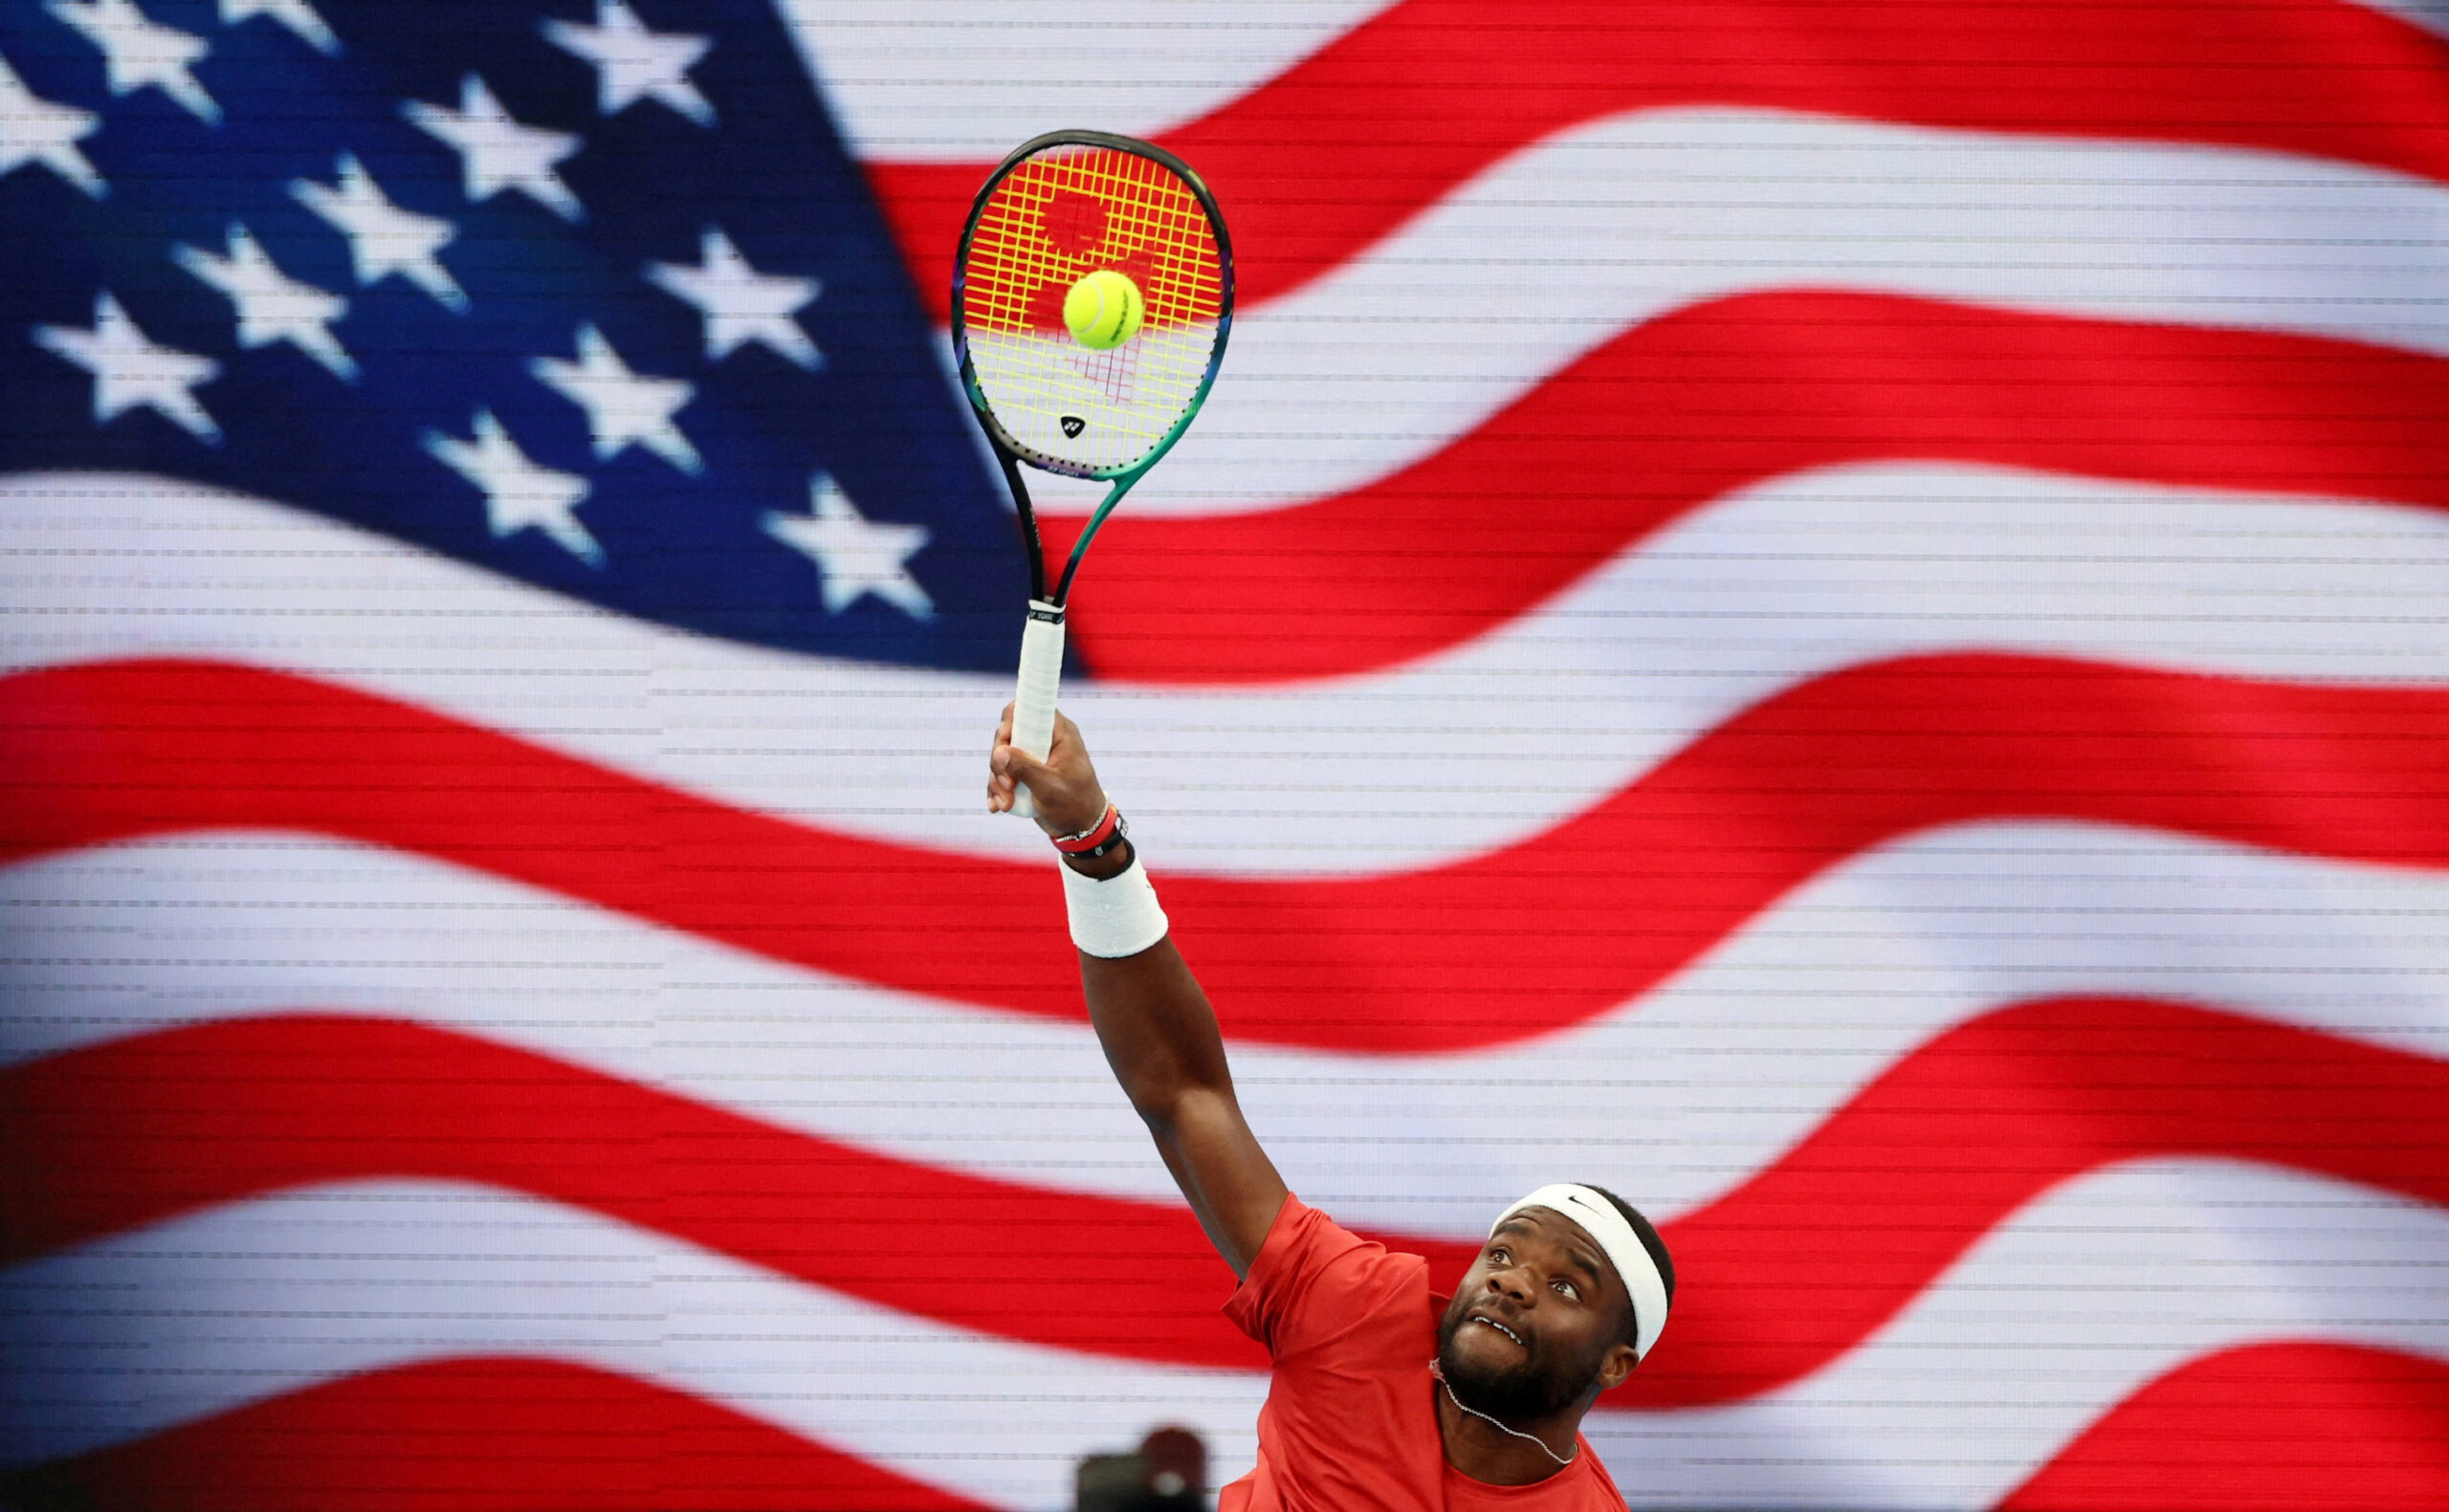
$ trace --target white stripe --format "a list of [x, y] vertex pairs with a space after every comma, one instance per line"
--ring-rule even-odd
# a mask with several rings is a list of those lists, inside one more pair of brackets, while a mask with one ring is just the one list
[[[1203, 515], [1274, 509], [1346, 493], [1422, 461], [1623, 331], [1699, 301], [1794, 288], [1894, 294], [2043, 314], [2338, 337], [2438, 355], [2449, 350], [2449, 186], [2402, 175], [2275, 152], [1941, 131], [1763, 111], [1665, 110], [1629, 114], [1577, 127], [1509, 156], [1313, 285], [1237, 315], [1224, 371], [1199, 421], [1130, 500], [1136, 514]], [[1048, 488], [1049, 512], [1080, 511], [1089, 490]], [[1542, 458], [1526, 448], [1521, 469], [1536, 479]]]
[[[21, 1264], [0, 1276], [11, 1326], [0, 1342], [0, 1376], [13, 1404], [5, 1452], [22, 1462], [120, 1442], [341, 1375], [469, 1353], [518, 1352], [584, 1363], [679, 1389], [966, 1496], [1027, 1508], [1062, 1506], [1072, 1459], [1127, 1443], [1157, 1421], [1184, 1421], [1206, 1436], [1224, 1476], [1247, 1465], [1263, 1376], [1106, 1362], [983, 1338], [885, 1310], [579, 1210], [446, 1183], [368, 1182], [322, 1187], [220, 1208]], [[1863, 1347], [1797, 1386], [1752, 1404], [1660, 1414], [1599, 1413], [1589, 1428], [1635, 1504], [1985, 1506], [2051, 1457], [2092, 1418], [2158, 1375], [2213, 1350], [2281, 1338], [2352, 1342], [2449, 1360], [2449, 1220], [2438, 1211], [2349, 1184], [2199, 1160], [2112, 1168], [2061, 1187], [1992, 1233]]]
[[[11, 1408], [0, 1426], [0, 1459], [23, 1463], [107, 1445], [352, 1373], [469, 1354], [518, 1354], [584, 1364], [673, 1388], [972, 1499], [1034, 1509], [1067, 1505], [1074, 1461], [1085, 1452], [1129, 1448], [1152, 1426], [1187, 1420], [1226, 1457], [1247, 1462], [1264, 1377], [1246, 1371], [1153, 1367], [1004, 1342], [881, 1307], [578, 1208], [454, 1182], [370, 1181], [314, 1187], [209, 1210], [0, 1271], [0, 1388]], [[878, 1225], [877, 1243], [892, 1250], [891, 1225]]]
[[[1989, 824], [1928, 833], [1855, 858], [1789, 895], [1670, 981], [1579, 1028], [1506, 1048], [1436, 1056], [1346, 1055], [1237, 1043], [1231, 1054], [1243, 1105], [1295, 1189], [1352, 1222], [1475, 1241], [1491, 1213], [1534, 1184], [1560, 1177], [1606, 1184], [1662, 1220], [1721, 1197], [1796, 1145], [1882, 1073], [1936, 1035], [2006, 1003], [2064, 995], [2133, 995], [2199, 1004], [2416, 1055], [2449, 1060], [2449, 977], [2438, 938], [2449, 880], [2077, 824]], [[906, 1159], [1054, 1190], [1175, 1202], [1174, 1189], [1085, 1025], [955, 1006], [786, 967], [428, 860], [292, 836], [215, 832], [72, 853], [1, 871], [0, 1064], [174, 1025], [272, 1011], [359, 1012], [471, 1032], [798, 1130]]]
[[989, 10], [963, 0], [780, 0], [779, 6], [853, 154], [905, 162], [977, 162], [981, 171], [1028, 137], [1062, 128], [1086, 127], [1147, 137], [1214, 110], [1287, 69], [1384, 9], [1393, 0], [1166, 0], [1160, 7], [1128, 0], [1000, 0]]
[[[901, 162], [976, 162], [981, 170], [1022, 141], [1047, 130], [1083, 125], [1153, 137], [1224, 108], [1392, 5], [1388, 0], [1174, 0], [1156, 7], [1120, 0], [1002, 0], [988, 12], [958, 0], [781, 0], [781, 10], [853, 151], [862, 157]], [[2371, 8], [2449, 34], [2449, 7], [2438, 0], [2359, 0]]]
[[[1735, 713], [1800, 681], [1875, 658], [1972, 648], [2085, 657], [2168, 669], [2328, 682], [2440, 684], [2449, 671], [2449, 517], [2420, 509], [2175, 490], [1976, 468], [1877, 467], [1797, 473], [1735, 494], [1653, 536], [1529, 614], [1443, 654], [1389, 672], [1274, 689], [1193, 691], [1075, 683], [1063, 693], [1159, 875], [1388, 873], [1480, 853], [1544, 833], [1624, 787]], [[546, 594], [320, 517], [167, 480], [24, 473], [0, 482], [0, 662], [22, 667], [162, 652], [220, 657], [296, 670], [410, 702], [744, 808], [959, 853], [1042, 861], [1048, 852], [1031, 825], [983, 813], [983, 750], [1010, 679], [832, 663], [676, 633]]]
[[2449, 1360], [2449, 1219], [2439, 1209], [2325, 1179], [2222, 1162], [2183, 1161], [2119, 1167], [2061, 1187], [1991, 1234], [1854, 1354], [1757, 1404], [1654, 1415], [1608, 1414], [1592, 1436], [1634, 1505], [1965, 1508], [1989, 1506], [2048, 1461], [2106, 1410], [2183, 1363], [2224, 1348], [2290, 1339], [2352, 1343]]

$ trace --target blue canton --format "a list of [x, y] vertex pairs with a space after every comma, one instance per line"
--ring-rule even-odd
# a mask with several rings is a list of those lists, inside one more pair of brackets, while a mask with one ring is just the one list
[[298, 505], [624, 612], [715, 635], [832, 655], [983, 670], [1012, 666], [1026, 581], [1012, 519], [937, 355], [937, 336], [873, 202], [772, 8], [757, 0], [12, 0], [0, 10], [1, 467], [164, 473]]

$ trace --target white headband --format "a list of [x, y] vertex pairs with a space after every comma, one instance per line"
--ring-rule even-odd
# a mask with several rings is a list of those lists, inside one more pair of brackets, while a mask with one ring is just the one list
[[1645, 1357], [1660, 1337], [1666, 1320], [1668, 1301], [1664, 1278], [1638, 1236], [1614, 1204], [1594, 1189], [1577, 1184], [1551, 1184], [1537, 1189], [1504, 1211], [1492, 1224], [1490, 1233], [1526, 1208], [1540, 1207], [1556, 1212], [1578, 1224], [1599, 1244], [1627, 1287], [1634, 1308], [1636, 1327], [1635, 1352], [1638, 1359]]

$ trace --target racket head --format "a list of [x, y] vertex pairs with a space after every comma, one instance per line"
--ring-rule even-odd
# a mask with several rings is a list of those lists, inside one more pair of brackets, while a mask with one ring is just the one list
[[[992, 440], [1019, 459], [1058, 474], [1103, 480], [1131, 477], [1150, 467], [1186, 428], [1211, 387], [1229, 335], [1233, 292], [1231, 241], [1211, 191], [1179, 157], [1150, 143], [1113, 134], [1072, 130], [1048, 133], [1021, 145], [1001, 164], [979, 192], [960, 240], [952, 285], [952, 323], [962, 385]], [[1138, 332], [1114, 348], [1098, 350], [1076, 341], [1063, 318], [1063, 301], [1076, 280], [1105, 268], [1126, 274], [1139, 289], [1145, 310]]]

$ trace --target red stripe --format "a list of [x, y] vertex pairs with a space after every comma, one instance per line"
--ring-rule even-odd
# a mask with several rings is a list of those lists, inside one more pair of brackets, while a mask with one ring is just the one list
[[[966, 1504], [695, 1399], [575, 1367], [518, 1359], [442, 1362], [336, 1382], [3, 1480], [0, 1487], [27, 1505], [75, 1505], [99, 1512], [533, 1512], [570, 1507], [687, 1511], [783, 1506], [878, 1512], [959, 1507]], [[2000, 1504], [2002, 1512], [2440, 1512], [2449, 1506], [2449, 1368], [2418, 1357], [2327, 1343], [2254, 1346], [2190, 1363], [2120, 1404]]]
[[[1234, 1280], [1184, 1207], [1055, 1193], [912, 1163], [797, 1132], [529, 1052], [415, 1023], [298, 1015], [228, 1021], [135, 1037], [0, 1072], [0, 1263], [261, 1192], [320, 1182], [389, 1176], [468, 1180], [534, 1194], [668, 1234], [817, 1285], [967, 1329], [1111, 1355], [1260, 1368], [1266, 1357], [1218, 1314]], [[1082, 1234], [1099, 1235], [1098, 1305], [1084, 1307], [1079, 1287]], [[892, 1213], [893, 1263], [873, 1263], [875, 1224]]]
[[428, 1363], [340, 1380], [260, 1402], [145, 1438], [0, 1479], [0, 1500], [12, 1505], [135, 1512], [764, 1512], [781, 1507], [865, 1512], [959, 1512], [978, 1505], [708, 1402], [651, 1384], [568, 1364], [518, 1358], [476, 1358]]
[[[0, 1073], [6, 1260], [282, 1186], [393, 1174], [499, 1184], [600, 1212], [880, 1304], [985, 1333], [1137, 1358], [1251, 1367], [1264, 1362], [1215, 1312], [1231, 1281], [1183, 1208], [1032, 1189], [898, 1160], [798, 1133], [535, 1055], [444, 1031], [379, 1020], [303, 1017], [232, 1021], [141, 1036]], [[1723, 1401], [1773, 1389], [1841, 1357], [1924, 1289], [1977, 1238], [2053, 1185], [2113, 1160], [2190, 1153], [2281, 1163], [2449, 1204], [2449, 1063], [2195, 1008], [2108, 998], [2006, 1008], [1938, 1037], [1873, 1083], [1798, 1147], [1719, 1202], [1666, 1226], [1681, 1288], [1666, 1340], [1620, 1396], [1625, 1406], [1666, 1407]], [[1389, 1236], [1389, 1243], [1429, 1256], [1442, 1283], [1459, 1279], [1471, 1245]], [[863, 1242], [881, 1210], [894, 1214], [896, 1263], [872, 1266]]]
[[[1343, 1050], [1445, 1052], [1516, 1041], [1614, 1011], [1827, 866], [1914, 831], [1982, 820], [2064, 818], [2157, 828], [2351, 861], [2449, 866], [2449, 691], [2284, 686], [2010, 656], [1958, 655], [1861, 667], [1795, 687], [1712, 730], [1631, 785], [1553, 832], [1499, 853], [1417, 872], [1351, 880], [1244, 881], [1159, 874], [1167, 906], [1233, 1037]], [[282, 827], [356, 839], [486, 870], [788, 961], [944, 998], [1078, 1019], [1076, 971], [1049, 866], [952, 857], [827, 833], [721, 805], [382, 698], [261, 670], [194, 663], [139, 662], [47, 669], [0, 680], [0, 860], [212, 825]]]
[[2000, 1010], [1939, 1036], [1892, 1066], [1787, 1154], [1724, 1198], [1666, 1227], [1680, 1284], [1672, 1320], [1658, 1350], [1617, 1396], [1628, 1406], [1681, 1406], [1763, 1391], [1824, 1367], [1893, 1317], [1993, 1227], [2058, 1183], [2112, 1162], [2154, 1156], [2225, 1157], [2298, 1168], [2449, 1204], [2449, 1063], [2197, 1008], [2132, 999], [2057, 999]]
[[2151, 1384], [2104, 1417], [2000, 1504], [2004, 1512], [2449, 1512], [2449, 1366], [2422, 1357], [2333, 1344], [2293, 1343], [2251, 1347], [2198, 1360]]
[[[1651, 533], [1736, 489], [1810, 468], [1873, 461], [1952, 460], [2182, 486], [2338, 495], [2449, 507], [2449, 362], [2342, 341], [2014, 314], [1908, 298], [1797, 291], [1738, 297], [1683, 310], [1622, 334], [1431, 456], [1357, 491], [1258, 515], [1180, 520], [1118, 513], [1096, 542], [1070, 631], [1100, 676], [1161, 683], [1261, 683], [1366, 671], [1461, 646], [1544, 602]], [[1081, 521], [1047, 521], [1049, 551], [1068, 551]], [[1263, 625], [1263, 635], [1217, 634], [1218, 625]]]
[[[1775, 108], [1947, 128], [2238, 146], [2327, 157], [2449, 182], [2449, 58], [2431, 33], [2358, 4], [2244, 5], [2199, 0], [2067, 10], [2045, 0], [2015, 0], [1950, 11], [1938, 25], [1927, 8], [1658, 0], [1633, 11], [1554, 0], [1491, 8], [1473, 0], [1407, 0], [1258, 89], [1157, 140], [1192, 163], [1216, 189], [1235, 240], [1242, 300], [1273, 299], [1350, 257], [1501, 158], [1572, 124], [1637, 109], [1686, 106]], [[946, 164], [870, 163], [867, 169], [923, 293], [940, 320], [947, 306], [951, 254], [988, 162]]]

